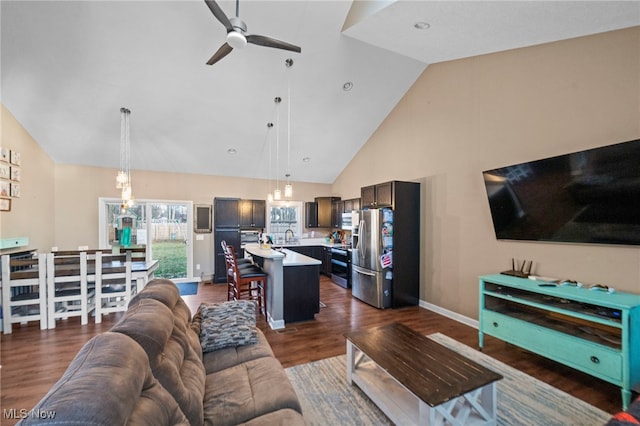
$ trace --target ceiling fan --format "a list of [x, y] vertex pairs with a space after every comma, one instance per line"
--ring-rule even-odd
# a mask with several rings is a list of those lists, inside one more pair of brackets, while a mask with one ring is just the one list
[[262, 46], [282, 49], [300, 53], [302, 49], [297, 46], [265, 36], [246, 34], [247, 28], [246, 23], [239, 18], [239, 0], [236, 0], [236, 16], [228, 18], [216, 2], [215, 0], [205, 0], [205, 2], [217, 20], [221, 22], [225, 27], [227, 31], [226, 41], [207, 62], [208, 65], [213, 65], [231, 52], [235, 48], [242, 48], [248, 43]]

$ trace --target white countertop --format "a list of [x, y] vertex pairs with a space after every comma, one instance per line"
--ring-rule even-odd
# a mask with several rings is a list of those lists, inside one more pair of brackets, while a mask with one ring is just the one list
[[245, 247], [245, 251], [253, 255], [267, 259], [282, 259], [283, 265], [284, 267], [291, 266], [320, 265], [321, 261], [304, 255], [287, 249], [275, 250], [261, 248], [259, 244], [247, 244]]
[[260, 244], [256, 243], [245, 244], [244, 250], [249, 253], [253, 255], [267, 259], [277, 259], [285, 257], [284, 253], [271, 249], [267, 249], [261, 248]]
[[342, 243], [335, 243], [327, 242], [325, 238], [315, 238], [311, 239], [303, 238], [296, 241], [297, 242], [279, 244], [279, 243], [274, 244], [271, 246], [278, 247], [282, 247], [286, 248], [288, 247], [311, 246], [336, 247], [342, 247]]
[[287, 249], [282, 249], [282, 251], [285, 255], [283, 262], [283, 267], [292, 266], [321, 265], [321, 261], [304, 255]]

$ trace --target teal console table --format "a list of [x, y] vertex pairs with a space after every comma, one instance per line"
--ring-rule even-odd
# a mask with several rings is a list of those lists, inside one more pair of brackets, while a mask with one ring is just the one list
[[487, 334], [609, 382], [621, 387], [623, 409], [627, 409], [631, 396], [631, 390], [639, 390], [640, 383], [640, 295], [618, 292], [611, 293], [568, 284], [556, 286], [540, 286], [540, 281], [497, 274], [479, 277], [479, 347], [483, 348], [483, 335]]

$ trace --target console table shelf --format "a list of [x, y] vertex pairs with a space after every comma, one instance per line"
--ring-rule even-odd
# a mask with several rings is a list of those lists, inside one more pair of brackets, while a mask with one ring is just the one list
[[640, 327], [631, 327], [632, 323], [640, 322], [640, 295], [616, 292], [612, 293], [573, 286], [540, 286], [538, 281], [497, 274], [479, 277], [480, 290], [479, 347], [483, 347], [483, 335], [487, 334], [592, 375], [621, 387], [623, 409], [627, 409], [631, 396], [631, 391], [640, 389]]

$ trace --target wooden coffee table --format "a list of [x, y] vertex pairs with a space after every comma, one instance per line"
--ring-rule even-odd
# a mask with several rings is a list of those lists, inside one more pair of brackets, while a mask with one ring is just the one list
[[464, 425], [476, 424], [496, 425], [496, 394], [495, 383], [503, 377], [399, 323], [387, 325], [346, 334], [347, 344], [347, 380], [349, 384], [355, 383], [394, 423], [403, 425], [416, 424], [437, 425], [441, 424]]

